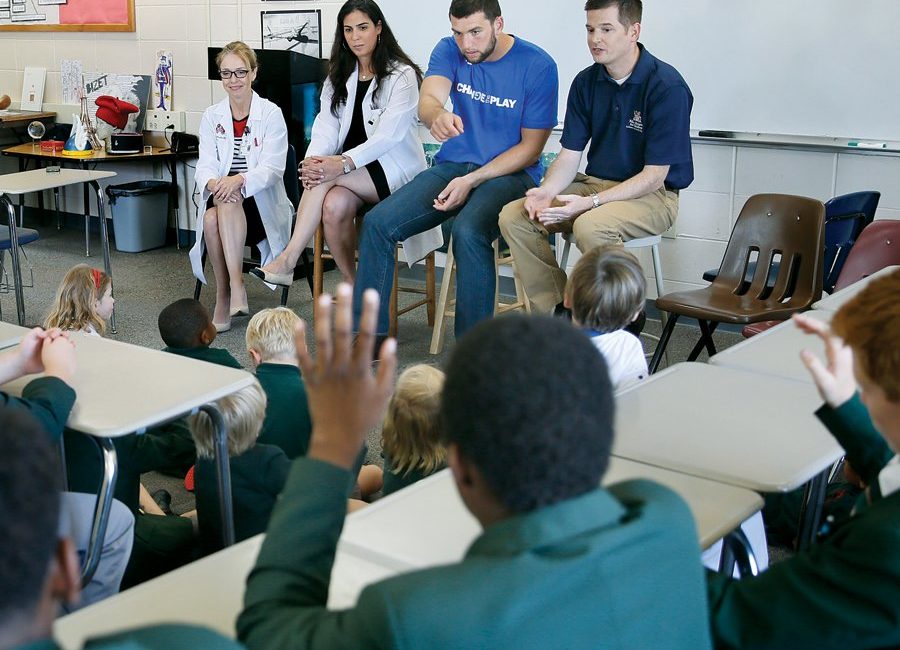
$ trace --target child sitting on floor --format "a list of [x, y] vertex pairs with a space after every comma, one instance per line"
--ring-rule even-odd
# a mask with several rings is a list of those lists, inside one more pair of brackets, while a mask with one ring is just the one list
[[399, 377], [384, 419], [382, 431], [382, 454], [384, 458], [383, 486], [382, 490], [384, 497], [444, 468], [446, 463], [446, 451], [440, 440], [440, 422], [439, 418], [440, 398], [445, 376], [442, 371], [432, 366], [422, 364], [409, 367]]
[[301, 318], [285, 306], [263, 310], [255, 314], [248, 323], [246, 334], [246, 345], [258, 379], [267, 397], [266, 412], [259, 443], [279, 446], [290, 460], [306, 454], [312, 425], [308, 409], [306, 392], [299, 370], [294, 339], [294, 331]]
[[187, 357], [234, 368], [241, 368], [240, 363], [225, 349], [209, 347], [218, 335], [207, 310], [199, 301], [187, 298], [173, 302], [162, 310], [158, 318], [159, 334], [166, 345], [164, 351]]
[[79, 331], [87, 334], [99, 336], [106, 332], [106, 322], [113, 312], [114, 300], [112, 296], [112, 278], [103, 271], [79, 263], [67, 272], [57, 290], [52, 308], [44, 323], [45, 329], [56, 328], [66, 331]]
[[572, 320], [575, 325], [585, 329], [595, 346], [605, 358], [614, 389], [619, 389], [646, 378], [649, 373], [640, 339], [624, 329], [641, 315], [644, 306], [646, 283], [642, 268], [635, 256], [618, 246], [600, 246], [587, 252], [580, 258], [568, 279], [564, 296], [564, 306], [572, 311]]
[[[287, 478], [291, 462], [279, 447], [257, 443], [266, 410], [266, 396], [259, 383], [255, 383], [219, 400], [217, 405], [227, 427], [232, 489], [235, 541], [240, 541], [265, 531], [271, 512]], [[189, 417], [189, 425], [195, 441], [198, 456], [195, 473], [195, 490], [201, 549], [204, 554], [221, 549], [222, 536], [214, 452], [214, 428], [208, 414], [201, 412]]]

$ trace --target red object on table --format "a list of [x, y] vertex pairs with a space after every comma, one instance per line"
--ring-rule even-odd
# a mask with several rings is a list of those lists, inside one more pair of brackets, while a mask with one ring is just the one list
[[53, 152], [58, 151], [62, 151], [64, 145], [64, 141], [58, 140], [47, 140], [41, 142], [40, 147], [41, 151], [48, 151]]

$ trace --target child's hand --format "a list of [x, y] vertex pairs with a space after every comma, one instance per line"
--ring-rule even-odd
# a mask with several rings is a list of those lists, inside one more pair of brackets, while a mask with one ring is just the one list
[[378, 370], [374, 375], [371, 368], [379, 300], [377, 292], [371, 290], [365, 291], [356, 346], [353, 342], [352, 293], [350, 285], [343, 283], [338, 288], [333, 328], [331, 314], [332, 308], [331, 295], [323, 294], [315, 305], [315, 334], [318, 350], [314, 360], [309, 353], [305, 338], [305, 322], [299, 323], [295, 336], [298, 357], [308, 395], [313, 427], [308, 455], [348, 469], [352, 467], [369, 430], [380, 421], [392, 391], [396, 361], [396, 341], [390, 338], [382, 345]]
[[46, 375], [57, 377], [70, 384], [76, 370], [75, 343], [57, 329], [56, 336], [50, 336], [54, 333], [49, 331], [41, 349], [41, 358]]
[[44, 370], [44, 366], [41, 357], [41, 350], [48, 333], [41, 328], [37, 327], [28, 331], [23, 337], [18, 347], [17, 362], [18, 364], [19, 376], [38, 373]]
[[822, 339], [826, 347], [827, 367], [808, 350], [801, 351], [801, 358], [811, 375], [824, 401], [832, 408], [837, 408], [846, 402], [855, 394], [857, 387], [853, 372], [853, 357], [851, 349], [845, 345], [840, 338], [832, 334], [827, 324], [800, 314], [796, 314], [792, 317], [796, 325], [805, 333], [815, 335]]

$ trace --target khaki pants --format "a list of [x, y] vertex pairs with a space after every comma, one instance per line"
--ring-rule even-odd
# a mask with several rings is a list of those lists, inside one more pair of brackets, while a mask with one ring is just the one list
[[[551, 313], [556, 305], [562, 301], [566, 282], [566, 274], [559, 267], [548, 239], [548, 231], [538, 223], [529, 219], [524, 207], [524, 198], [506, 204], [500, 214], [499, 223], [502, 234], [513, 256], [517, 272], [534, 310], [539, 313]], [[678, 207], [678, 193], [663, 188], [635, 199], [608, 203], [579, 215], [571, 225], [575, 244], [582, 253], [603, 244], [621, 245], [624, 241], [663, 233], [675, 223]], [[561, 193], [587, 196], [615, 187], [619, 182], [598, 179], [578, 173], [573, 183]]]

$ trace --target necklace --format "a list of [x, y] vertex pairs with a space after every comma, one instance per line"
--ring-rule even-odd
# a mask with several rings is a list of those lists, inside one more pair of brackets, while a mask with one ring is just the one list
[[359, 80], [364, 82], [370, 80], [374, 75], [374, 73], [365, 74], [361, 73], [359, 75]]

